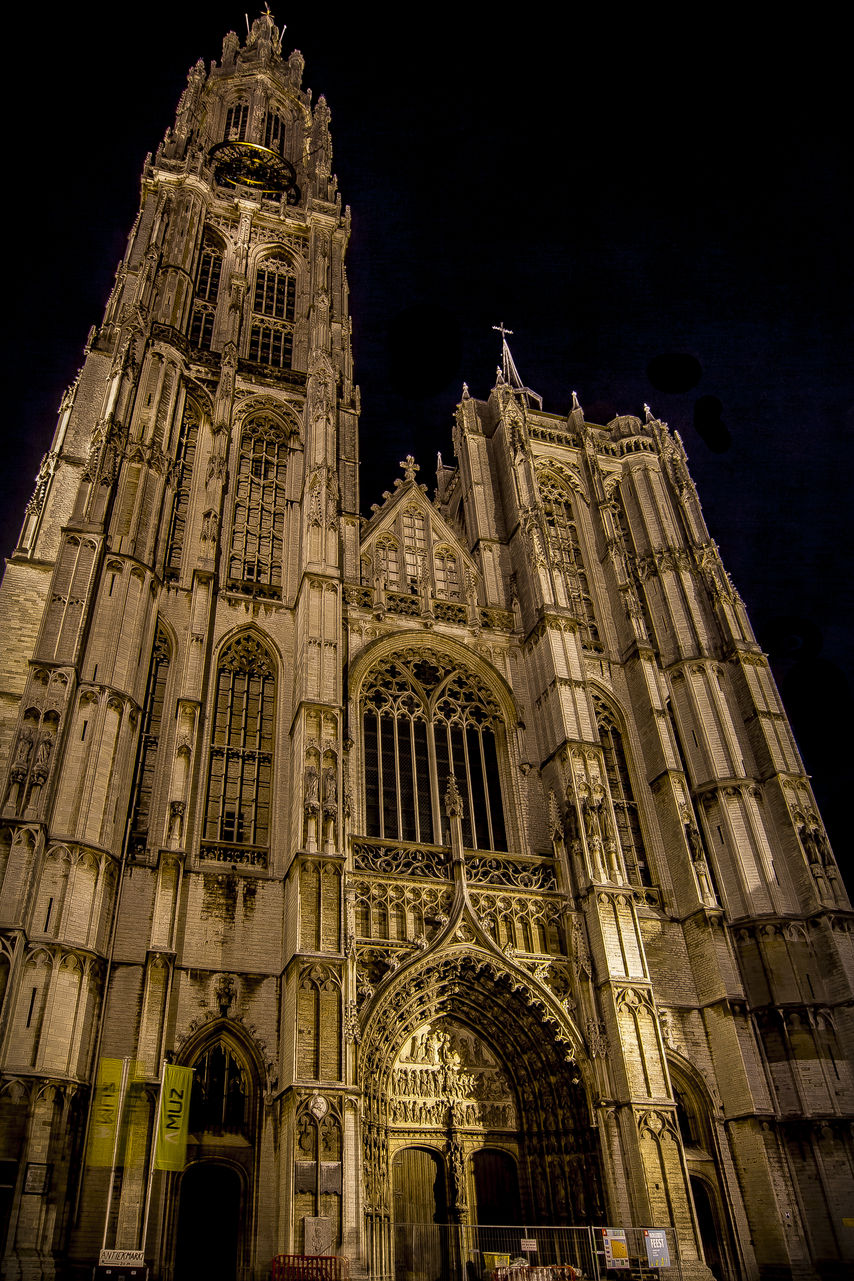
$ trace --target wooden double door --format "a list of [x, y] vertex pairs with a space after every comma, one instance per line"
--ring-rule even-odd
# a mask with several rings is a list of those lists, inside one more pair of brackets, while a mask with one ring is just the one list
[[[393, 1160], [394, 1255], [396, 1281], [441, 1281], [456, 1272], [454, 1229], [449, 1225], [448, 1184], [444, 1155], [433, 1148], [412, 1146], [399, 1150]], [[489, 1227], [520, 1222], [520, 1199], [516, 1162], [508, 1152], [486, 1148], [473, 1152], [466, 1181], [474, 1201], [472, 1218], [478, 1226], [478, 1245], [481, 1250], [493, 1248]]]

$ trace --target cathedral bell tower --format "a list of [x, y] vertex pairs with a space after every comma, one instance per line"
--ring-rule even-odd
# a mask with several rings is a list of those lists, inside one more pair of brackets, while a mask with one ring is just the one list
[[[330, 110], [302, 87], [303, 57], [283, 55], [280, 32], [267, 11], [241, 39], [229, 32], [218, 64], [193, 66], [172, 127], [144, 169], [139, 211], [101, 325], [91, 330], [81, 371], [66, 396], [3, 587], [3, 747], [11, 753], [3, 783], [0, 900], [4, 1108], [0, 1138], [6, 1277], [47, 1277], [64, 1251], [89, 1267], [100, 1246], [145, 1251], [159, 1263], [224, 1251], [241, 1275], [265, 1271], [281, 1237], [269, 1199], [275, 1153], [284, 1141], [294, 1171], [293, 1134], [322, 1136], [323, 1153], [303, 1151], [303, 1165], [338, 1165], [329, 1192], [311, 1179], [304, 1212], [340, 1221], [344, 1103], [334, 1097], [321, 1128], [306, 1110], [321, 1075], [341, 1089], [340, 1043], [344, 1003], [340, 933], [342, 703], [341, 578], [358, 565], [357, 417], [344, 256], [350, 228], [331, 169]], [[153, 1170], [145, 1141], [122, 1138], [115, 1171], [93, 1151], [90, 1089], [99, 1062], [127, 1060], [142, 1136], [151, 1132], [160, 1065], [166, 1055], [194, 1068], [194, 1113], [180, 1199], [176, 1176]], [[294, 956], [321, 951], [329, 954], [316, 978], [328, 1048], [299, 989]], [[206, 1210], [213, 1200], [225, 1224], [212, 1247]]]
[[269, 10], [240, 39], [229, 32], [218, 64], [193, 66], [172, 127], [143, 172], [140, 209], [105, 312], [61, 412], [0, 591], [0, 1246], [8, 1281], [90, 1278], [96, 1262], [145, 1261], [153, 1281], [266, 1281], [275, 1254], [337, 1256], [372, 1281], [485, 1281], [498, 1252], [574, 1267], [596, 1281], [619, 1242], [628, 1263], [677, 1256], [683, 1281], [810, 1281], [842, 1275], [852, 1256], [852, 911], [767, 663], [704, 522], [680, 438], [650, 411], [590, 423], [574, 393], [560, 414], [523, 383], [501, 327], [501, 364], [485, 401], [463, 390], [453, 425], [453, 462], [439, 460], [432, 499], [412, 455], [364, 522], [358, 514], [357, 417], [344, 256], [350, 227], [331, 172], [330, 109], [301, 88], [302, 55], [285, 56]]

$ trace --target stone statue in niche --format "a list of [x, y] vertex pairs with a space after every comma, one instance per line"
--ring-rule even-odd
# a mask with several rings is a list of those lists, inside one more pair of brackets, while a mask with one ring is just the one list
[[319, 807], [319, 774], [315, 764], [310, 764], [305, 768], [304, 779], [305, 813], [311, 815], [316, 814]]
[[51, 736], [46, 734], [41, 737], [38, 744], [33, 769], [33, 779], [41, 785], [47, 777], [53, 745], [53, 740]]
[[334, 766], [328, 766], [323, 773], [323, 811], [326, 816], [334, 818], [337, 814], [337, 773]]
[[10, 773], [12, 780], [16, 782], [23, 782], [28, 773], [33, 744], [32, 733], [29, 729], [24, 729], [19, 736], [15, 751], [15, 755]]

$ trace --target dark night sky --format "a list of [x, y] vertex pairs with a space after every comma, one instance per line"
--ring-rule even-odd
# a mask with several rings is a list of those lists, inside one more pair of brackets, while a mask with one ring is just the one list
[[[599, 18], [567, 10], [558, 27], [537, 5], [506, 22], [493, 5], [438, 5], [417, 9], [277, 11], [287, 51], [298, 46], [306, 58], [305, 84], [325, 94], [332, 110], [334, 168], [353, 217], [350, 275], [357, 379], [362, 387], [362, 508], [390, 486], [404, 453], [413, 451], [429, 485], [437, 448], [451, 456], [450, 423], [463, 378], [476, 396], [488, 394], [499, 353], [494, 324], [506, 322], [520, 374], [554, 412], [566, 412], [574, 388], [589, 419], [600, 422], [648, 403], [682, 435], [709, 525], [773, 664], [841, 861], [847, 858], [844, 806], [852, 784], [851, 751], [837, 729], [852, 715], [854, 606], [849, 558], [854, 423], [850, 115], [841, 30], [786, 29], [778, 12], [773, 29], [747, 28], [744, 10], [627, 17], [609, 5]], [[151, 2], [131, 20], [100, 0], [73, 14], [18, 11], [6, 33], [6, 180], [8, 327], [1, 551], [10, 552], [41, 456], [49, 445], [60, 395], [78, 368], [88, 327], [99, 321], [137, 206], [141, 164], [171, 121], [191, 63], [218, 57], [226, 30], [246, 31], [242, 8]], [[697, 382], [683, 391], [667, 390], [651, 360], [674, 353], [694, 357]]]

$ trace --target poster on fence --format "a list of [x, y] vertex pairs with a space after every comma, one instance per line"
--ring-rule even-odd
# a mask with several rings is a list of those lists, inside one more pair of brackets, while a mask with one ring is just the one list
[[671, 1267], [669, 1253], [665, 1229], [644, 1229], [644, 1240], [648, 1263], [651, 1268]]
[[629, 1261], [627, 1241], [625, 1231], [621, 1229], [602, 1228], [606, 1269], [629, 1268]]

